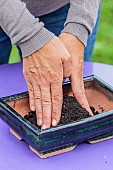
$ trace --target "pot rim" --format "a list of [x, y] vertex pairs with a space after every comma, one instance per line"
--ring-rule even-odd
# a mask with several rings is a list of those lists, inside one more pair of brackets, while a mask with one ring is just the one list
[[[113, 115], [113, 110], [108, 111], [101, 114], [96, 115], [91, 117], [86, 118], [79, 121], [68, 123], [70, 124], [61, 125], [54, 127], [49, 128], [44, 130], [41, 130], [36, 127], [33, 125], [28, 121], [24, 118], [17, 112], [6, 103], [4, 102], [12, 101], [23, 98], [24, 97], [28, 97], [28, 92], [25, 92], [21, 93], [9, 96], [4, 97], [0, 99], [0, 106], [7, 110], [9, 112], [17, 119], [23, 123], [28, 128], [32, 130], [32, 132], [39, 136], [43, 134], [49, 133], [52, 132], [69, 128], [76, 126], [82, 125], [94, 121]], [[89, 75], [91, 76], [84, 77], [84, 82], [94, 80], [96, 81], [103, 86], [108, 88], [109, 90], [113, 92], [113, 87], [111, 86], [107, 83], [95, 75]], [[70, 81], [67, 81], [63, 83], [63, 85], [70, 84]]]

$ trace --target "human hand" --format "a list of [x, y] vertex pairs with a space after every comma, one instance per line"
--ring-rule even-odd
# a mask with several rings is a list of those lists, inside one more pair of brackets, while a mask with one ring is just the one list
[[62, 97], [63, 99], [62, 92], [62, 87], [63, 77], [69, 77], [71, 74], [71, 59], [70, 55], [65, 47], [59, 38], [55, 37], [53, 39], [42, 48], [30, 56], [23, 58], [23, 72], [27, 83], [29, 94], [30, 103], [30, 107], [32, 111], [36, 111], [37, 121], [37, 125], [42, 126], [42, 130], [43, 129], [49, 128], [52, 123], [52, 127], [57, 125], [59, 121], [61, 116], [62, 102]]
[[84, 45], [74, 36], [70, 34], [66, 33], [62, 33], [59, 37], [60, 39], [63, 43], [67, 49], [70, 54], [72, 58], [72, 71], [70, 79], [71, 80], [72, 88], [73, 93], [75, 97], [82, 107], [86, 109], [92, 117], [93, 115], [93, 114], [89, 106], [85, 93], [84, 85], [83, 80], [83, 69], [84, 53]]

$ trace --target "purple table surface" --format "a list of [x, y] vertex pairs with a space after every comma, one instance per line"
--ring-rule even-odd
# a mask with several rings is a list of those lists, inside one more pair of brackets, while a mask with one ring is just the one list
[[[55, 170], [59, 169], [64, 170], [113, 170], [113, 139], [105, 141], [100, 143], [94, 144], [90, 144], [86, 143], [78, 145], [73, 151], [59, 155], [46, 159], [41, 159], [37, 156], [28, 148], [28, 144], [26, 142], [22, 141], [21, 142], [16, 139], [9, 131], [9, 127], [4, 123], [0, 119], [0, 170], [31, 170], [31, 169], [35, 170], [39, 169], [40, 170]], [[24, 79], [22, 73], [22, 64], [18, 63], [17, 64], [7, 65], [1, 65], [0, 68], [0, 97], [6, 96], [23, 92], [27, 90], [27, 87]], [[85, 62], [84, 72], [84, 76], [86, 76], [94, 74], [96, 75], [113, 86], [113, 80], [111, 76], [113, 72], [113, 66], [104, 64], [94, 63], [87, 62], [86, 64]]]

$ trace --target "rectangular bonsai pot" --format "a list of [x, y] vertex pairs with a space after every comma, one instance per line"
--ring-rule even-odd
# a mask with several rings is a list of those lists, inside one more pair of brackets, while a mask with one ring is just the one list
[[[88, 141], [91, 142], [101, 140], [108, 138], [111, 138], [113, 135], [113, 88], [95, 76], [94, 75], [85, 78], [84, 81], [87, 99], [88, 99], [90, 106], [93, 106], [100, 114], [97, 115], [92, 117], [86, 118], [80, 121], [64, 125], [62, 125], [52, 128], [54, 127], [48, 128], [50, 129], [42, 130], [38, 129], [34, 126], [28, 121], [24, 119], [24, 116], [30, 111], [29, 104], [29, 97], [27, 92], [3, 98], [0, 101], [0, 118], [9, 125], [11, 129], [23, 139], [33, 148], [40, 154], [44, 155], [49, 153], [56, 152], [60, 150], [67, 149], [77, 145], [77, 144]], [[70, 81], [63, 84], [63, 89], [65, 94], [70, 95], [72, 94]], [[104, 112], [102, 114], [100, 108], [104, 108]]]

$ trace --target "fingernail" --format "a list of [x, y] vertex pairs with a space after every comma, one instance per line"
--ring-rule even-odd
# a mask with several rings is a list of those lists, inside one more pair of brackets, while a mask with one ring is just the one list
[[45, 123], [42, 127], [43, 130], [47, 128], [46, 124]]
[[33, 111], [37, 110], [35, 108], [35, 106], [31, 106], [31, 110]]
[[52, 126], [56, 126], [57, 124], [57, 122], [54, 118], [52, 121]]
[[37, 122], [37, 123], [40, 127], [42, 124], [42, 119], [38, 119]]

